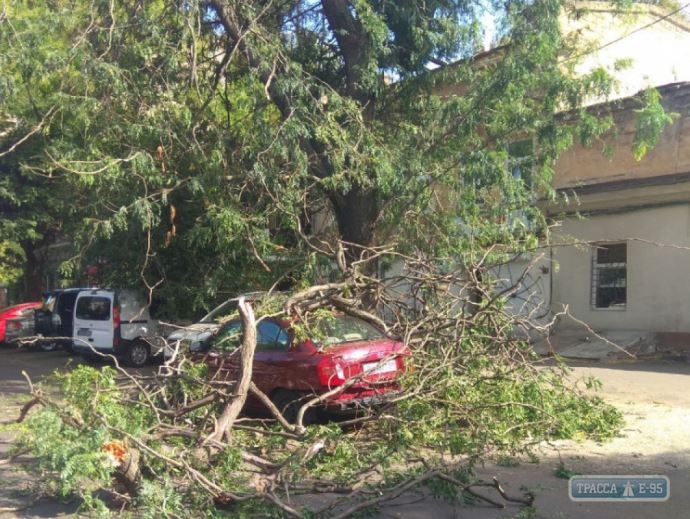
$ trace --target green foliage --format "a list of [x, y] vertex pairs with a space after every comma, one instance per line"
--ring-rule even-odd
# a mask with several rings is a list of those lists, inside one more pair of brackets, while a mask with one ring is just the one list
[[34, 415], [26, 422], [19, 448], [28, 447], [39, 459], [38, 470], [51, 475], [49, 488], [59, 497], [66, 498], [84, 489], [86, 493], [97, 489], [99, 485], [107, 485], [110, 481], [110, 468], [106, 457], [101, 448], [108, 437], [101, 427], [88, 434], [78, 434], [76, 430], [66, 428], [58, 409], [46, 409]]
[[0, 241], [0, 285], [8, 285], [18, 281], [21, 276], [23, 271], [22, 267], [22, 263], [24, 259], [24, 253], [16, 242], [6, 241]]
[[527, 506], [529, 507], [522, 508], [518, 514], [516, 514], [515, 519], [534, 519], [537, 517], [537, 513], [536, 508], [532, 506]]
[[636, 122], [636, 132], [633, 141], [633, 154], [636, 160], [641, 160], [647, 153], [652, 148], [656, 145], [664, 128], [680, 115], [676, 113], [666, 113], [661, 103], [661, 97], [659, 93], [656, 89], [650, 89], [645, 91], [643, 95], [644, 107], [635, 111], [638, 115]]
[[294, 323], [292, 328], [295, 332], [295, 341], [311, 340], [318, 345], [326, 345], [326, 339], [328, 335], [326, 331], [329, 323], [335, 323], [333, 311], [326, 308], [320, 308], [306, 316], [305, 318]]
[[563, 479], [569, 479], [573, 476], [578, 475], [579, 473], [570, 469], [561, 461], [555, 469], [555, 473], [556, 477]]
[[411, 387], [417, 388], [422, 384], [429, 384], [428, 392], [434, 396], [421, 402], [416, 400], [400, 403], [401, 416], [412, 426], [399, 433], [399, 440], [409, 445], [423, 445], [431, 449], [435, 445], [442, 445], [453, 454], [472, 452], [484, 455], [493, 449], [510, 450], [528, 438], [558, 438], [591, 437], [603, 439], [616, 435], [623, 421], [620, 413], [597, 398], [588, 398], [572, 389], [564, 381], [564, 368], [535, 370], [534, 366], [513, 360], [515, 355], [529, 355], [522, 346], [504, 341], [500, 349], [495, 349], [490, 337], [473, 337], [457, 349], [444, 346], [441, 342], [434, 344], [444, 355], [425, 357], [409, 381]]
[[[0, 158], [0, 167], [12, 174], [0, 181], [0, 198], [10, 204], [2, 223], [3, 238], [32, 251], [66, 238], [63, 268], [41, 267], [76, 283], [83, 281], [86, 265], [98, 265], [97, 284], [156, 286], [161, 309], [171, 317], [194, 314], [230, 294], [273, 286], [305, 286], [324, 275], [313, 268], [313, 245], [331, 243], [334, 234], [355, 245], [344, 249], [348, 262], [358, 257], [357, 247], [395, 244], [402, 251], [432, 244], [438, 254], [458, 256], [469, 244], [455, 223], [461, 219], [483, 243], [500, 242], [520, 247], [532, 230], [546, 228], [533, 200], [548, 193], [553, 160], [578, 137], [588, 143], [611, 125], [583, 113], [573, 124], [559, 125], [555, 112], [578, 108], [589, 95], [605, 96], [613, 84], [603, 69], [578, 78], [570, 74], [578, 60], [560, 61], [562, 54], [578, 54], [558, 31], [558, 16], [565, 1], [423, 3], [407, 0], [393, 3], [360, 1], [337, 13], [299, 1], [268, 8], [250, 3], [188, 2], [183, 9], [169, 2], [123, 3], [110, 7], [88, 2], [13, 2], [4, 19], [0, 47], [0, 114], [17, 123], [3, 134], [3, 143], [18, 143], [14, 153]], [[506, 169], [506, 150], [515, 139], [533, 141], [532, 171], [528, 182], [516, 182]], [[476, 68], [467, 60], [481, 49], [484, 9], [492, 11], [506, 45]], [[666, 120], [652, 99], [641, 113], [635, 155], [643, 156]], [[461, 84], [462, 95], [438, 96], [438, 90]], [[431, 61], [456, 63], [429, 72]], [[302, 231], [310, 232], [315, 241], [303, 241]], [[333, 247], [318, 247], [332, 257]]]

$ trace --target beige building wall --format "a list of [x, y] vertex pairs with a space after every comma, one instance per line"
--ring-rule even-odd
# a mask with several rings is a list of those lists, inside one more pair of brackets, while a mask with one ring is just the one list
[[542, 249], [532, 253], [524, 254], [510, 262], [493, 269], [491, 273], [496, 281], [496, 290], [500, 292], [507, 289], [512, 289], [506, 300], [506, 310], [509, 314], [528, 319], [534, 326], [543, 326], [548, 324], [552, 318], [550, 306], [551, 300], [551, 277], [554, 265], [552, 259], [550, 250]]
[[[566, 306], [571, 315], [598, 330], [690, 333], [690, 60], [685, 49], [690, 49], [690, 22], [681, 15], [668, 16], [669, 10], [639, 3], [624, 16], [607, 2], [574, 2], [575, 9], [564, 13], [560, 19], [565, 33], [583, 48], [575, 73], [582, 74], [599, 67], [606, 68], [619, 82], [611, 103], [594, 105], [603, 99], [591, 99], [590, 110], [615, 117], [615, 130], [588, 146], [576, 144], [561, 156], [555, 167], [554, 188], [568, 194], [569, 204], [555, 203], [544, 207], [550, 215], [564, 214], [556, 238], [564, 244], [553, 248], [552, 257], [543, 258], [525, 279], [525, 290], [508, 304], [515, 314], [542, 315], [542, 300], [556, 314]], [[623, 309], [593, 309], [591, 299], [593, 242], [625, 241], [627, 245], [627, 306]], [[641, 160], [636, 160], [632, 151], [640, 102], [631, 96], [652, 86], [658, 87], [666, 110], [678, 115], [665, 129], [657, 145]], [[523, 258], [494, 273], [506, 286], [515, 281], [529, 261]], [[493, 60], [500, 58], [500, 48], [483, 53], [457, 66], [490, 67]], [[438, 89], [439, 95], [463, 95], [463, 84]], [[577, 323], [563, 318], [560, 327], [582, 327]], [[570, 65], [565, 57], [563, 65]]]
[[[571, 218], [563, 222], [556, 240], [562, 243], [577, 243], [581, 245], [566, 245], [554, 247], [555, 270], [552, 308], [555, 313], [567, 305], [570, 314], [597, 330], [642, 330], [654, 332], [690, 332], [690, 202], [670, 206], [642, 209], [616, 214], [590, 216], [586, 219]], [[599, 241], [627, 241], [627, 305], [625, 309], [593, 309], [591, 303], [592, 265], [592, 247], [587, 244]], [[581, 326], [574, 322], [563, 318], [561, 326]]]
[[[690, 83], [661, 87], [665, 110], [679, 114], [673, 124], [666, 127], [658, 144], [640, 161], [635, 160], [631, 151], [635, 130], [635, 104], [627, 99], [615, 110], [618, 132], [590, 147], [576, 146], [563, 155], [556, 165], [554, 186], [569, 195], [570, 203], [547, 207], [547, 211], [561, 220], [556, 241], [565, 244], [554, 248], [555, 271], [553, 281], [552, 311], [556, 313], [566, 306], [572, 316], [599, 331], [638, 330], [648, 332], [690, 333]], [[627, 242], [627, 306], [623, 309], [595, 309], [592, 304], [593, 247], [589, 245], [599, 242]], [[582, 324], [563, 318], [560, 328], [580, 328]], [[602, 153], [605, 145], [610, 147], [610, 154]]]
[[690, 172], [690, 89], [686, 83], [660, 88], [665, 110], [676, 115], [673, 123], [665, 127], [658, 144], [639, 161], [634, 158], [632, 151], [636, 130], [636, 110], [640, 106], [632, 100], [627, 100], [618, 107], [613, 106], [616, 130], [588, 146], [576, 144], [560, 157], [555, 167], [554, 188], [559, 189], [583, 185], [624, 180], [655, 177]]

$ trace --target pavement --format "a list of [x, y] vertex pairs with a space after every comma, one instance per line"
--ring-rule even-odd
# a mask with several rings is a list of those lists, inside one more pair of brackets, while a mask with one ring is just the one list
[[558, 329], [550, 335], [533, 343], [533, 348], [536, 353], [542, 356], [559, 356], [566, 359], [615, 362], [620, 361], [651, 360], [664, 359], [690, 361], [690, 343], [669, 344], [660, 339], [658, 335], [644, 331], [631, 330], [611, 331], [598, 331], [582, 328], [569, 328], [567, 329]]

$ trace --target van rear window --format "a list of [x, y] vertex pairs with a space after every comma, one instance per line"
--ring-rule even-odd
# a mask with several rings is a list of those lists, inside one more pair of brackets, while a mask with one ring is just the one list
[[85, 296], [78, 299], [76, 310], [76, 318], [88, 320], [100, 320], [104, 321], [110, 319], [110, 305], [111, 301], [109, 298], [100, 296]]

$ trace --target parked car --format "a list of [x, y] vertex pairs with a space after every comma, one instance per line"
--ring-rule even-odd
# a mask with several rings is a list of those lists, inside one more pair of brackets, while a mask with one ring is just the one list
[[94, 358], [100, 354], [113, 355], [128, 365], [137, 367], [144, 366], [152, 357], [162, 355], [165, 342], [158, 336], [159, 330], [158, 322], [151, 318], [146, 299], [140, 292], [124, 289], [90, 289], [78, 292], [75, 303], [72, 342], [72, 347], [74, 351], [88, 358]]
[[[263, 318], [257, 323], [257, 343], [253, 364], [252, 380], [282, 411], [288, 421], [294, 421], [304, 400], [350, 383], [345, 389], [326, 398], [319, 409], [339, 413], [350, 413], [364, 407], [382, 404], [400, 392], [399, 378], [406, 369], [405, 359], [409, 349], [401, 342], [388, 338], [379, 330], [368, 322], [352, 316], [335, 314], [331, 317], [319, 320], [309, 327], [285, 319]], [[238, 318], [225, 323], [210, 339], [196, 347], [196, 357], [207, 363], [215, 374], [230, 379], [238, 375], [243, 324]], [[248, 398], [246, 409], [262, 410], [262, 405], [258, 399]], [[313, 420], [315, 414], [309, 413], [306, 422]], [[308, 336], [304, 335], [304, 330], [310, 330]]]
[[42, 302], [26, 302], [0, 309], [0, 344], [7, 344], [15, 341], [22, 337], [33, 335], [33, 330], [34, 310], [41, 307]]
[[70, 288], [66, 289], [58, 289], [44, 294], [43, 306], [35, 310], [35, 334], [44, 337], [39, 343], [44, 350], [61, 347], [72, 353], [72, 344], [74, 313], [74, 309], [77, 296], [85, 288]]
[[[208, 313], [199, 321], [188, 326], [182, 327], [174, 331], [168, 335], [167, 340], [169, 348], [173, 349], [182, 346], [181, 351], [186, 351], [190, 349], [198, 349], [200, 345], [208, 341], [224, 322], [228, 321], [232, 317], [238, 316], [238, 303], [241, 296], [237, 296], [226, 300]], [[266, 292], [253, 292], [242, 295], [248, 302], [256, 302], [269, 293]]]

